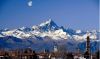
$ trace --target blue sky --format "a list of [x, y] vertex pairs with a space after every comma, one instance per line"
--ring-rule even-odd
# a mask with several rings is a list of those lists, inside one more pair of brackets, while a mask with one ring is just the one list
[[33, 1], [32, 6], [33, 7], [29, 7], [27, 4], [27, 2], [30, 0], [0, 0], [0, 28], [17, 28], [25, 26], [27, 27], [31, 27], [31, 26], [40, 24], [40, 23], [45, 21], [49, 19], [50, 18], [54, 21], [60, 26], [63, 26], [67, 28], [69, 27], [75, 29], [90, 30], [94, 29], [98, 29], [99, 27], [99, 0], [31, 0]]

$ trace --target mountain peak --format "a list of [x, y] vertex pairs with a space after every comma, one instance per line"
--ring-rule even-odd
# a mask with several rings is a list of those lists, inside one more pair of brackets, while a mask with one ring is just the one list
[[44, 22], [39, 25], [42, 29], [49, 30], [54, 30], [59, 28], [57, 24], [56, 26], [56, 24], [52, 19], [48, 19], [50, 20]]
[[48, 20], [44, 22], [39, 25], [40, 26], [50, 25], [50, 24], [55, 22], [51, 19]]
[[50, 17], [48, 21], [47, 20], [48, 23], [53, 22], [53, 21]]

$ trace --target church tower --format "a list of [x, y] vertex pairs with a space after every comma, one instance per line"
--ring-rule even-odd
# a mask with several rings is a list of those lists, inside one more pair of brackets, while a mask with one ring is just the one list
[[54, 52], [57, 52], [58, 51], [57, 46], [54, 46]]
[[86, 52], [87, 50], [90, 54], [90, 39], [88, 35], [87, 37], [86, 48]]
[[90, 56], [90, 39], [88, 35], [87, 37], [86, 46], [86, 50], [84, 56], [86, 59], [91, 59]]
[[58, 48], [57, 43], [54, 42], [54, 48], [53, 46], [54, 52], [58, 52]]

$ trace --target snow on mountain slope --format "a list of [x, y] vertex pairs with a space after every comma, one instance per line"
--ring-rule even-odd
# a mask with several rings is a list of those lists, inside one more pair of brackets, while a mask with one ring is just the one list
[[[49, 37], [55, 40], [64, 39], [71, 39], [72, 38], [78, 41], [81, 41], [86, 39], [87, 35], [87, 33], [85, 33], [80, 30], [76, 30], [70, 29], [71, 28], [66, 29], [63, 27], [59, 27], [53, 20], [49, 19], [49, 20], [45, 22], [40, 24], [41, 25], [36, 25], [31, 28], [25, 27], [21, 27], [23, 28], [9, 30], [5, 31], [1, 31], [1, 32], [4, 36], [13, 36], [19, 38], [24, 39], [37, 36], [44, 37], [48, 36]], [[90, 38], [93, 39], [97, 39], [96, 31], [94, 29], [91, 33], [90, 31]], [[1, 33], [0, 35], [2, 37]]]
[[43, 37], [47, 36], [53, 39], [57, 39], [55, 40], [62, 39], [68, 39], [68, 36], [66, 32], [65, 32], [61, 29], [53, 31], [52, 31], [41, 33], [42, 38]]
[[95, 46], [96, 45], [91, 45], [94, 47], [92, 47], [95, 51], [97, 47], [97, 46], [100, 41], [99, 38], [100, 32], [99, 32], [95, 30], [87, 32], [80, 30], [74, 30], [70, 28], [67, 28], [67, 29], [62, 26], [58, 26], [53, 20], [49, 19], [48, 21], [44, 22], [39, 25], [35, 25], [31, 27], [33, 28], [24, 27], [16, 29], [8, 30], [0, 30], [0, 42], [3, 42], [1, 43], [0, 43], [0, 47], [9, 48], [23, 48], [30, 47], [37, 50], [41, 50], [41, 46], [44, 50], [45, 48], [49, 49], [53, 49], [51, 48], [55, 45], [54, 41], [55, 42], [59, 45], [64, 45], [66, 47], [67, 45], [68, 50], [71, 51], [73, 50], [74, 52], [78, 46], [79, 48], [84, 50], [86, 48], [83, 45], [85, 44], [88, 33], [87, 35], [88, 32], [92, 43], [90, 44], [98, 44]]
[[76, 30], [76, 33], [82, 33], [81, 30]]
[[40, 24], [39, 26], [41, 30], [46, 31], [50, 31], [59, 29], [59, 28], [56, 24], [55, 22], [50, 19], [49, 20], [45, 22]]
[[[35, 26], [34, 26], [31, 28], [24, 27], [17, 29], [15, 29], [7, 31], [2, 32], [2, 34], [4, 34], [6, 36], [13, 36], [19, 38], [23, 38], [21, 39], [26, 38], [33, 37], [34, 35], [38, 36], [43, 37], [47, 36], [53, 39], [62, 39], [60, 38], [65, 39], [67, 39], [67, 35], [66, 32], [65, 32], [61, 29], [50, 19], [49, 20], [45, 22], [40, 24], [41, 25]], [[31, 30], [32, 29], [34, 30]]]
[[4, 37], [4, 36], [0, 34], [0, 37]]
[[26, 27], [20, 27], [22, 28], [17, 29], [21, 31], [28, 32], [32, 30], [33, 29]]
[[6, 31], [7, 32], [2, 32], [3, 35], [8, 36], [13, 36], [19, 38], [28, 38], [30, 35], [29, 34], [19, 30], [15, 29], [14, 30]]
[[[86, 40], [86, 39], [88, 35], [87, 32], [86, 34], [80, 35], [73, 35], [73, 37], [75, 40], [82, 41]], [[97, 35], [93, 33], [90, 33], [89, 35], [91, 40], [97, 40]]]

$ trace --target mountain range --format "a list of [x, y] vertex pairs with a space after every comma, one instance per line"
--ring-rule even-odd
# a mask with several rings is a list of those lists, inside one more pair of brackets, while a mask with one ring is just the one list
[[65, 28], [62, 26], [58, 26], [53, 20], [49, 19], [49, 20], [42, 23], [41, 24], [32, 26], [31, 28], [27, 27], [23, 27], [16, 29], [1, 29], [0, 32], [0, 46], [1, 50], [3, 48], [10, 50], [8, 49], [22, 49], [30, 47], [31, 48], [34, 50], [39, 51], [43, 51], [45, 49], [49, 49], [47, 50], [53, 51], [53, 47], [56, 45], [60, 50], [60, 48], [65, 49], [68, 51], [72, 51], [74, 52], [78, 50], [76, 49], [80, 49], [82, 53], [83, 51], [84, 53], [86, 46], [86, 39], [89, 34], [90, 40], [90, 44], [91, 52], [94, 52], [98, 50], [99, 46], [99, 42], [100, 42], [99, 38], [100, 32], [96, 30], [88, 31], [89, 30], [85, 31], [81, 30], [80, 29], [76, 30], [69, 28]]

